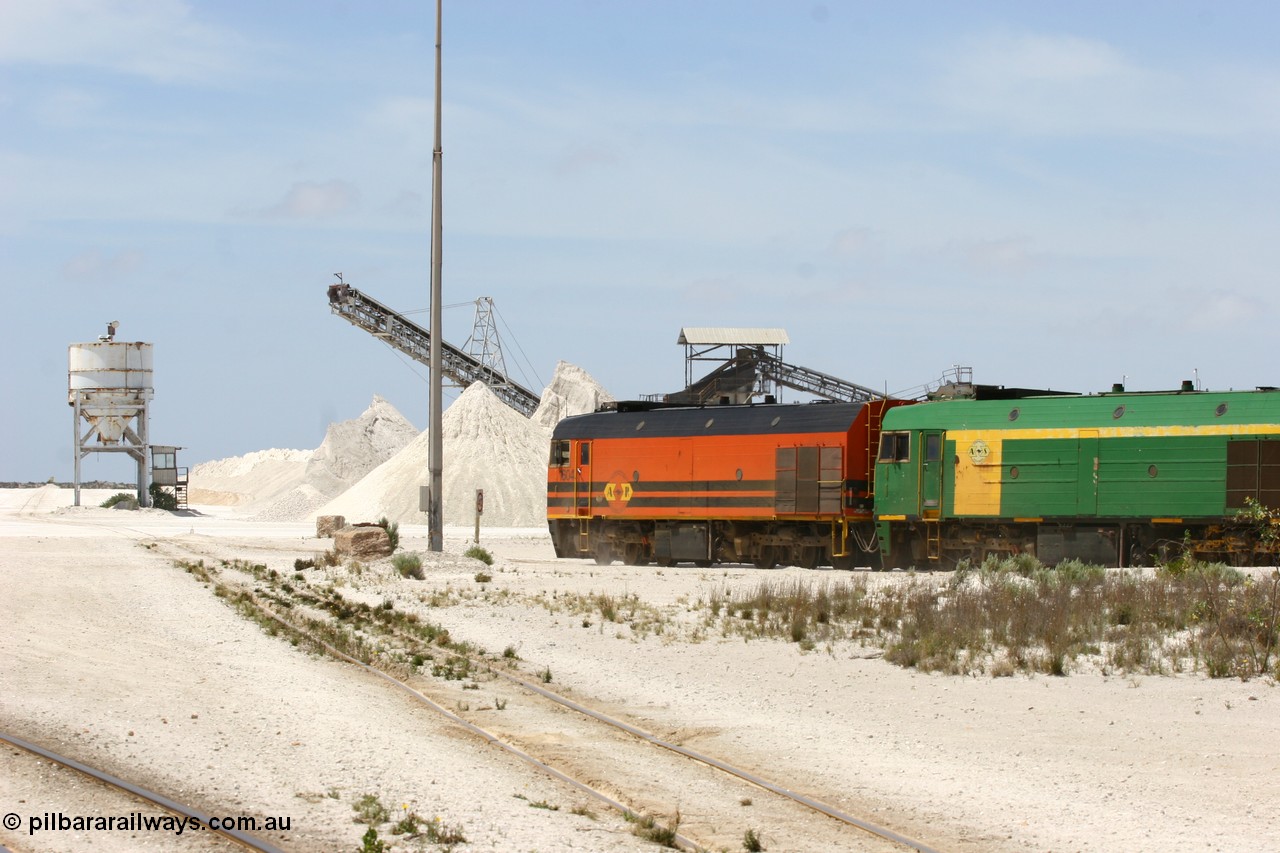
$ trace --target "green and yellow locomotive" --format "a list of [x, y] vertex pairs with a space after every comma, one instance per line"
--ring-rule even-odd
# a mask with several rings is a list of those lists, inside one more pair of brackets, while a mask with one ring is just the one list
[[1180, 391], [1067, 395], [943, 400], [895, 408], [885, 414], [874, 476], [876, 530], [885, 567], [952, 566], [962, 559], [979, 562], [989, 555], [1032, 554], [1049, 566], [1069, 557], [1110, 566], [1145, 564], [1189, 540], [1201, 556], [1243, 565], [1275, 563], [1276, 542], [1239, 516], [1255, 514], [1254, 506], [1280, 508], [1280, 391], [1205, 392], [1185, 383]]

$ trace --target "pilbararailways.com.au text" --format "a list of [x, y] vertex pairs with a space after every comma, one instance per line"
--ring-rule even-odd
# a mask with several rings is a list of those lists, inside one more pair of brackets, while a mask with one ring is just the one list
[[[290, 831], [291, 817], [208, 816], [207, 821], [196, 817], [184, 817], [168, 815], [149, 815], [137, 812], [120, 815], [70, 815], [60, 812], [47, 812], [39, 815], [28, 815], [25, 820], [28, 836], [41, 832], [74, 831], [126, 831], [130, 832], [161, 831], [180, 836], [186, 831], [202, 831], [206, 829], [217, 831], [259, 832]], [[24, 822], [22, 816], [12, 812], [3, 817], [3, 827], [12, 831], [18, 830]]]

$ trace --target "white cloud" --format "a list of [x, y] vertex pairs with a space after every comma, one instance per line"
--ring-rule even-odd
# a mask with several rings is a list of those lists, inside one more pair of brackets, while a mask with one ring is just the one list
[[1017, 275], [1025, 274], [1043, 263], [1044, 259], [1043, 253], [1034, 251], [1032, 241], [1024, 237], [1012, 237], [1002, 239], [981, 241], [962, 246], [958, 251], [968, 264], [983, 273], [999, 273]]
[[390, 202], [383, 206], [382, 211], [387, 214], [399, 218], [419, 218], [429, 213], [426, 200], [421, 193], [409, 190], [403, 190]]
[[330, 217], [353, 211], [359, 202], [359, 191], [348, 182], [334, 179], [323, 183], [311, 182], [298, 182], [293, 184], [279, 203], [261, 210], [257, 213], [270, 218], [295, 219], [313, 219]]
[[882, 248], [872, 229], [865, 227], [856, 227], [843, 230], [834, 235], [828, 248], [829, 252], [835, 255], [845, 257], [877, 257], [881, 254]]
[[142, 266], [144, 257], [141, 251], [134, 249], [128, 249], [112, 254], [107, 254], [96, 248], [82, 252], [68, 260], [61, 269], [65, 277], [78, 280], [90, 280], [113, 279], [135, 272]]
[[227, 30], [198, 20], [191, 5], [177, 0], [14, 0], [0, 4], [0, 64], [68, 65], [101, 68], [167, 82], [179, 80], [210, 79], [233, 72], [241, 63], [246, 45], [240, 37]]
[[621, 161], [614, 146], [602, 143], [581, 143], [571, 145], [553, 164], [552, 171], [558, 175], [567, 175], [603, 167], [617, 166]]
[[1275, 72], [1235, 67], [1183, 65], [1175, 71], [1144, 63], [1107, 42], [1070, 36], [1026, 33], [1003, 33], [965, 41], [945, 62], [938, 91], [941, 105], [966, 121], [980, 122], [983, 127], [1024, 133], [1074, 135], [1167, 133], [1192, 137], [1216, 137], [1262, 130], [1274, 133], [1280, 131], [1280, 99]]

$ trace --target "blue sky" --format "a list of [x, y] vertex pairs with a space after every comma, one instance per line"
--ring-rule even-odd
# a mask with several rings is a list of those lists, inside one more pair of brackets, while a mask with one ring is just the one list
[[[1168, 388], [1194, 376], [1211, 389], [1280, 383], [1270, 344], [1275, 322], [1280, 184], [1280, 6], [1265, 2], [948, 3], [473, 0], [446, 3], [444, 42], [444, 304], [444, 339], [461, 346], [471, 331], [476, 297], [495, 299], [509, 368], [537, 390], [562, 359], [582, 366], [622, 399], [682, 386], [681, 326], [781, 326], [790, 333], [787, 360], [890, 392], [922, 385], [955, 364], [971, 365], [979, 382], [1083, 391]], [[118, 338], [156, 344], [152, 441], [184, 445], [184, 465], [274, 447], [315, 448], [329, 422], [356, 417], [378, 393], [422, 428], [428, 423], [426, 370], [329, 313], [324, 293], [334, 274], [400, 311], [428, 307], [434, 8], [429, 2], [94, 0], [0, 0], [0, 263], [10, 297], [3, 351], [8, 401], [0, 480], [70, 479], [73, 464], [71, 410], [66, 404], [67, 345], [95, 339], [109, 319], [122, 321]], [[86, 459], [83, 477], [132, 479], [124, 461], [98, 453]]]

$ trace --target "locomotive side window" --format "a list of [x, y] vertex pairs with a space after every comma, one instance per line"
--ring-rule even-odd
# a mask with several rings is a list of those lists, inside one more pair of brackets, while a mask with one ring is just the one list
[[906, 432], [886, 432], [881, 434], [881, 441], [878, 461], [883, 462], [900, 462], [909, 461], [910, 434]]
[[930, 462], [935, 462], [941, 460], [942, 438], [941, 434], [934, 433], [926, 435], [925, 452], [925, 461]]
[[550, 465], [553, 467], [565, 467], [569, 465], [570, 459], [570, 442], [567, 440], [556, 440], [551, 443]]
[[580, 444], [580, 455], [579, 464], [584, 466], [590, 464], [590, 444], [584, 442]]

